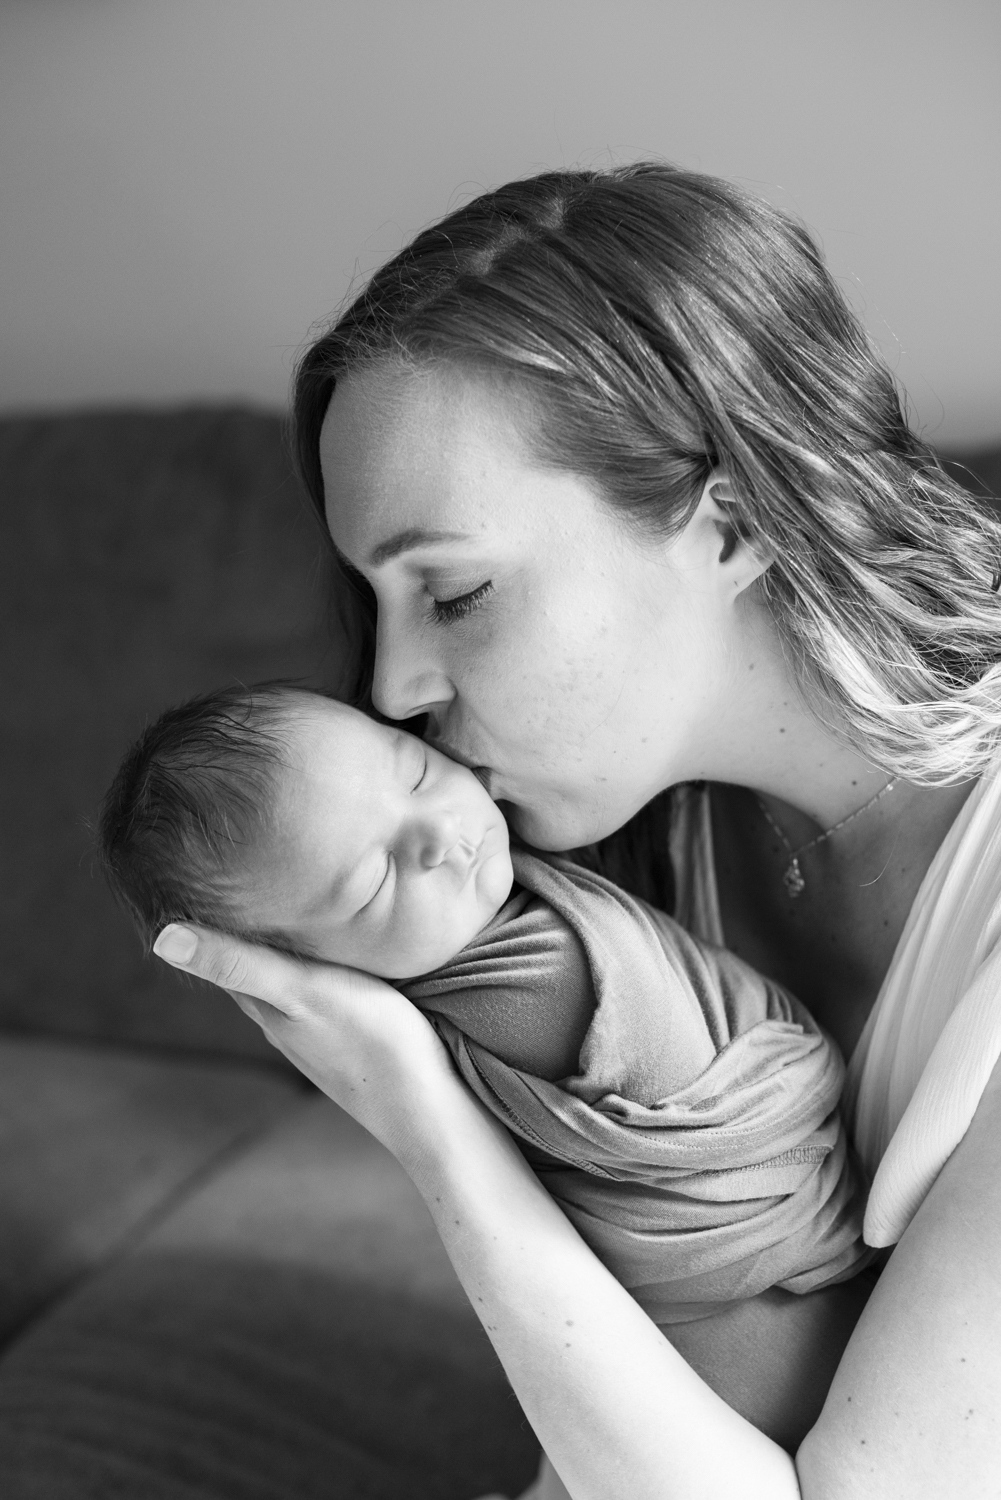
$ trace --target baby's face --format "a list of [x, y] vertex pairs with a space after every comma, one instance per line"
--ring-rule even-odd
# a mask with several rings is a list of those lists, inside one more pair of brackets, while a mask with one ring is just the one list
[[354, 709], [317, 697], [291, 730], [290, 760], [277, 817], [278, 831], [268, 847], [251, 894], [242, 903], [250, 926], [274, 930], [318, 957], [392, 978], [405, 978], [428, 972], [449, 960], [476, 935], [507, 900], [513, 881], [506, 821], [472, 772], [405, 732], [376, 723]]

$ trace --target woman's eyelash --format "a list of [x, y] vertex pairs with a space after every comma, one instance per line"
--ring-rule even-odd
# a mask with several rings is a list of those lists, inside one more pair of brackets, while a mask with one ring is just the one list
[[423, 765], [419, 776], [412, 790], [416, 792], [422, 784], [427, 774], [428, 768], [428, 762], [427, 753], [425, 749]]
[[465, 594], [446, 600], [432, 599], [432, 616], [437, 623], [449, 623], [473, 613], [493, 590], [492, 580], [488, 580], [477, 588]]

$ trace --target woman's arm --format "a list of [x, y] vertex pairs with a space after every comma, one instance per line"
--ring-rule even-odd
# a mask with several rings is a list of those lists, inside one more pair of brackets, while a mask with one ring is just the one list
[[422, 1193], [469, 1299], [488, 1332], [530, 1422], [575, 1500], [721, 1500], [798, 1500], [799, 1490], [790, 1456], [732, 1410], [702, 1382], [589, 1250], [528, 1168], [506, 1131], [470, 1094], [452, 1068], [447, 1052], [421, 1013], [389, 985], [355, 971], [298, 962], [201, 929], [197, 952], [181, 963], [157, 940], [160, 955], [228, 990], [277, 1047], [397, 1156]]
[[353, 971], [307, 965], [206, 932], [186, 969], [227, 988], [289, 1058], [394, 1152], [425, 1197], [455, 1268], [496, 1349], [533, 1427], [575, 1500], [719, 1500], [730, 1495], [778, 1500], [870, 1500], [994, 1494], [1001, 1458], [996, 1412], [1001, 1412], [1000, 1181], [995, 1149], [1001, 1118], [1001, 1075], [996, 1075], [971, 1128], [901, 1242], [855, 1331], [818, 1425], [805, 1441], [796, 1462], [730, 1409], [700, 1380], [587, 1248], [530, 1172], [505, 1131], [466, 1091], [425, 1018], [392, 988]]
[[686, 1364], [632, 1299], [597, 1260], [535, 1178], [503, 1128], [454, 1080], [421, 1134], [400, 1157], [429, 1206], [458, 1276], [490, 1337], [533, 1428], [574, 1500], [639, 1500], [716, 1500], [725, 1496], [797, 1500], [799, 1489], [790, 1457], [725, 1404]]
[[972, 1500], [1001, 1493], [1001, 1109], [1001, 1064], [994, 1071], [969, 1131], [945, 1166], [890, 1259], [850, 1341], [818, 1423], [801, 1446], [797, 1461], [804, 1493], [811, 1500], [920, 1500], [957, 1495]]

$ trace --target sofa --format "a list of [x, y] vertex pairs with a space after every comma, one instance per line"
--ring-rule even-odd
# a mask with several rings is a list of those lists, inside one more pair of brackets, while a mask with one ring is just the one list
[[[325, 690], [335, 687], [344, 651], [314, 518], [293, 478], [278, 416], [261, 410], [197, 408], [167, 412], [111, 411], [0, 421], [2, 743], [3, 958], [0, 975], [0, 1497], [15, 1500], [465, 1500], [489, 1490], [516, 1495], [535, 1471], [539, 1448], [443, 1252], [421, 1201], [393, 1159], [287, 1065], [226, 997], [149, 959], [96, 869], [93, 828], [101, 797], [127, 741], [167, 704], [224, 681], [290, 677]], [[974, 488], [1001, 490], [1001, 448], [957, 458], [956, 473]]]
[[105, 888], [93, 854], [93, 821], [124, 745], [167, 704], [224, 681], [290, 677], [324, 689], [336, 685], [342, 652], [315, 520], [293, 480], [278, 416], [261, 411], [197, 410], [36, 417], [0, 422], [2, 670], [3, 959], [0, 974], [0, 1488], [4, 1500], [180, 1500], [465, 1500], [489, 1489], [517, 1493], [536, 1467], [538, 1446], [443, 1253], [423, 1204], [393, 1159], [286, 1064], [227, 998], [150, 958]]

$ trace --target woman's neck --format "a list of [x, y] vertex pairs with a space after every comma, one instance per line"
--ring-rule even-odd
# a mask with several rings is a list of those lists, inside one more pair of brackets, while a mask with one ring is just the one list
[[[971, 790], [974, 782], [937, 789], [898, 780], [889, 794], [866, 806], [887, 783], [889, 774], [843, 743], [813, 713], [788, 671], [779, 642], [771, 652], [759, 650], [732, 664], [727, 693], [721, 694], [713, 732], [701, 736], [700, 778], [718, 784], [712, 802], [718, 890], [726, 945], [800, 996], [849, 1055], [876, 997], [918, 889], [935, 854]], [[792, 892], [785, 879], [794, 853], [798, 853], [803, 886]]]
[[696, 732], [692, 756], [697, 768], [688, 778], [743, 786], [798, 816], [797, 824], [815, 832], [827, 830], [859, 809], [887, 783], [888, 773], [855, 749], [823, 722], [803, 693], [769, 615], [762, 607], [755, 611], [741, 644], [731, 655], [725, 680], [709, 718]]

